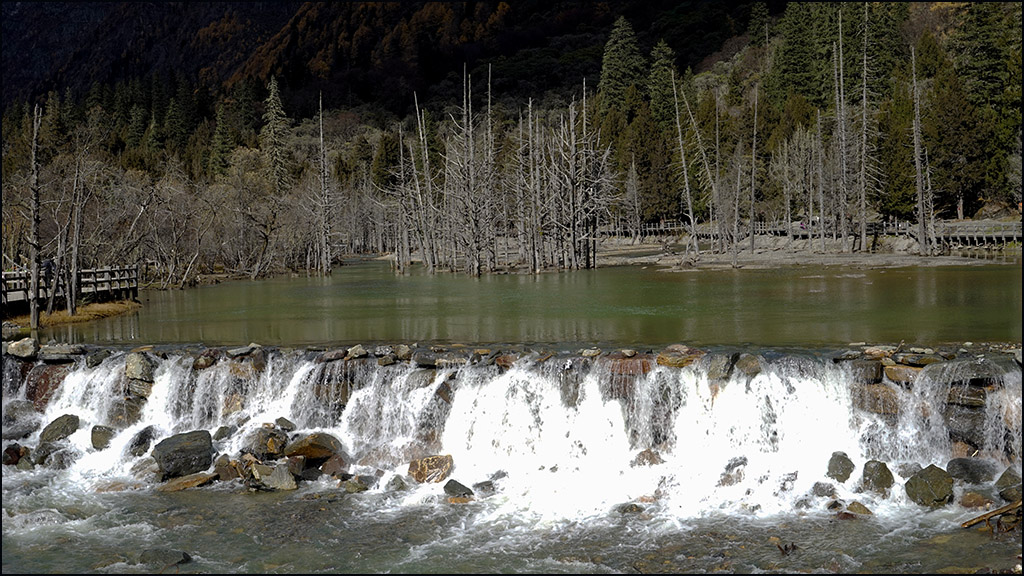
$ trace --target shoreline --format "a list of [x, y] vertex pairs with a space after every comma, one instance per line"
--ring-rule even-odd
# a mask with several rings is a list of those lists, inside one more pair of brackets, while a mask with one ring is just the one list
[[703, 249], [697, 257], [675, 238], [670, 241], [646, 242], [633, 243], [629, 240], [607, 241], [598, 247], [598, 266], [652, 265], [662, 267], [667, 272], [731, 269], [759, 270], [807, 266], [838, 267], [852, 267], [860, 269], [874, 269], [912, 267], [1018, 265], [1022, 262], [1020, 246], [1004, 250], [993, 250], [989, 248], [974, 248], [983, 258], [959, 255], [921, 255], [914, 252], [917, 245], [907, 239], [897, 240], [887, 239], [873, 252], [842, 252], [836, 241], [826, 240], [826, 250], [822, 251], [818, 240], [790, 240], [782, 237], [757, 236], [753, 253], [746, 242], [734, 256], [732, 252], [713, 252]]

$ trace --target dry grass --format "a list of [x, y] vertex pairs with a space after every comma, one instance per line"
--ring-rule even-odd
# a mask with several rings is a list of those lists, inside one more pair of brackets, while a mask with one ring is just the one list
[[[40, 327], [51, 327], [89, 321], [123, 314], [141, 308], [141, 303], [134, 301], [125, 300], [119, 301], [87, 304], [79, 307], [75, 315], [69, 315], [66, 310], [59, 310], [47, 315], [44, 310], [40, 312]], [[11, 318], [7, 320], [23, 327], [28, 327], [31, 318], [27, 314]]]

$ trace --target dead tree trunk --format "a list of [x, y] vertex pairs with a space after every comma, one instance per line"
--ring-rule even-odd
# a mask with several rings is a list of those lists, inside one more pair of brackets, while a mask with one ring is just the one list
[[40, 244], [39, 231], [41, 218], [40, 213], [40, 193], [38, 183], [38, 166], [37, 161], [38, 135], [41, 122], [41, 112], [38, 104], [33, 108], [32, 127], [32, 138], [30, 152], [30, 200], [31, 222], [29, 243], [30, 253], [30, 327], [34, 338], [39, 327], [39, 260]]

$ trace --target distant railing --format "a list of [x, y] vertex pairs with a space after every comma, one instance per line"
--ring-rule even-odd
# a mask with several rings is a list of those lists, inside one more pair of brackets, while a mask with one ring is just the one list
[[[938, 240], [947, 243], [956, 243], [974, 245], [993, 243], [1021, 242], [1022, 233], [1022, 222], [958, 222], [940, 221], [935, 224], [935, 235]], [[818, 224], [795, 221], [787, 232], [785, 223], [754, 222], [754, 232], [759, 235], [789, 236], [796, 238], [812, 237], [819, 234]], [[915, 223], [904, 221], [887, 222], [868, 222], [866, 229], [868, 236], [916, 236], [918, 227]], [[642, 224], [635, 232], [641, 237], [647, 237], [690, 234], [690, 226], [674, 219], [659, 222]], [[630, 236], [634, 231], [630, 228], [620, 224], [603, 228], [602, 232], [609, 236]], [[701, 238], [710, 238], [713, 234], [713, 227], [707, 223], [701, 223], [696, 226], [696, 235]], [[855, 223], [848, 228], [849, 235], [856, 236], [859, 232], [859, 226]], [[746, 235], [749, 229], [745, 223], [740, 228], [741, 235]]]
[[[100, 299], [138, 297], [139, 270], [136, 265], [126, 267], [109, 267], [81, 270], [78, 274], [78, 292], [80, 296], [90, 295]], [[31, 282], [31, 273], [27, 271], [5, 271], [2, 275], [2, 302], [4, 306], [30, 300]], [[66, 295], [66, 287], [64, 282], [60, 282], [55, 278], [50, 278], [48, 283], [46, 277], [40, 272], [39, 300], [44, 300], [50, 298], [52, 290], [56, 289], [55, 297], [62, 298]]]

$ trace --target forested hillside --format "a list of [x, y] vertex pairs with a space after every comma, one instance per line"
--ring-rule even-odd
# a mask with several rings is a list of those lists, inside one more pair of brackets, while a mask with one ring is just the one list
[[477, 274], [510, 269], [574, 269], [594, 266], [597, 239], [611, 227], [629, 235], [646, 222], [676, 220], [710, 235], [713, 251], [735, 250], [756, 223], [789, 225], [799, 220], [844, 251], [865, 250], [868, 223], [891, 219], [914, 221], [922, 253], [936, 249], [930, 231], [938, 218], [973, 218], [981, 210], [1019, 212], [1021, 193], [1021, 8], [1019, 3], [478, 3], [204, 3], [3, 5], [3, 254], [5, 270], [50, 257], [60, 273], [103, 264], [145, 263], [161, 286], [186, 285], [201, 273], [226, 272], [257, 277], [289, 270], [328, 273], [348, 253], [392, 253], [400, 272], [413, 265]]

